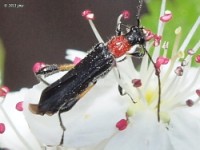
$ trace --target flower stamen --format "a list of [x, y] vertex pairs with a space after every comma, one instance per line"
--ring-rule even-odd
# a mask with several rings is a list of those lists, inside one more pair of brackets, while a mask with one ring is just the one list
[[[82, 12], [82, 16], [86, 18], [87, 19], [89, 23], [91, 28], [92, 28], [92, 30], [96, 37], [99, 43], [104, 43], [104, 42], [97, 29], [92, 20], [94, 20], [94, 14], [90, 11], [92, 10], [87, 10], [89, 9], [86, 10]], [[87, 16], [89, 15], [90, 17], [91, 13], [93, 17], [92, 18]]]
[[130, 17], [130, 12], [126, 10], [122, 11], [123, 18], [125, 19], [129, 19]]
[[85, 17], [86, 20], [94, 20], [94, 14], [90, 11], [92, 10], [87, 9], [82, 12], [82, 16]]
[[194, 55], [196, 53], [191, 49], [190, 49], [187, 51], [188, 55]]
[[162, 38], [160, 35], [154, 35], [154, 43], [152, 44], [156, 47], [159, 46]]
[[178, 76], [182, 76], [183, 74], [183, 67], [182, 66], [178, 66], [175, 70], [176, 75]]
[[73, 61], [73, 64], [77, 65], [81, 60], [81, 58], [77, 57], [75, 57]]
[[126, 129], [126, 128], [128, 125], [128, 121], [126, 119], [122, 119], [116, 123], [116, 129], [117, 127], [119, 131], [121, 131], [125, 129]]
[[200, 98], [200, 89], [198, 89], [197, 88], [196, 93]]
[[17, 103], [16, 106], [16, 110], [21, 111], [23, 111], [23, 101], [21, 101]]
[[200, 24], [200, 18], [199, 16], [197, 20], [191, 29], [187, 36], [183, 42], [183, 43], [179, 49], [179, 51], [183, 51], [187, 48], [186, 47], [192, 38]]
[[198, 55], [195, 57], [195, 61], [198, 63], [200, 63], [200, 55]]
[[148, 41], [149, 41], [154, 38], [154, 34], [151, 30], [147, 29], [144, 29], [145, 36], [145, 40]]
[[142, 86], [142, 83], [140, 79], [134, 79], [132, 80], [133, 86], [137, 88]]
[[40, 70], [46, 66], [47, 65], [43, 62], [36, 62], [33, 66], [32, 70], [35, 74], [36, 73]]
[[7, 86], [2, 86], [0, 89], [0, 97], [5, 97], [10, 90]]
[[168, 63], [169, 61], [169, 59], [165, 57], [161, 56], [159, 57], [158, 57], [155, 64], [156, 68], [160, 70], [161, 65], [164, 65]]
[[167, 52], [169, 51], [167, 51], [169, 46], [169, 42], [165, 41], [164, 42], [162, 46], [162, 47], [164, 50], [164, 52], [163, 57], [167, 57]]
[[[27, 149], [32, 150], [34, 149], [29, 145], [21, 134], [20, 132], [14, 124], [9, 115], [7, 112], [7, 110], [3, 107], [3, 103], [0, 103], [0, 111], [5, 118], [7, 123], [8, 125], [9, 123], [10, 128], [13, 129], [13, 130], [16, 135]], [[0, 123], [0, 134], [4, 133], [6, 131], [6, 127], [4, 123]], [[1, 90], [4, 89], [4, 92], [7, 94], [9, 92], [9, 88], [5, 86], [4, 85], [2, 89], [1, 87]], [[21, 102], [16, 105], [17, 109], [19, 109], [19, 111], [22, 110], [22, 104]], [[5, 100], [6, 94], [3, 98], [3, 102]]]
[[194, 105], [194, 101], [193, 101], [190, 99], [189, 98], [186, 102], [186, 105], [190, 107], [192, 107]]
[[0, 123], [0, 134], [3, 134], [5, 132], [6, 128], [4, 123]]
[[171, 20], [172, 19], [172, 15], [171, 11], [167, 10], [166, 10], [163, 16], [160, 17], [160, 20], [163, 22], [167, 22]]

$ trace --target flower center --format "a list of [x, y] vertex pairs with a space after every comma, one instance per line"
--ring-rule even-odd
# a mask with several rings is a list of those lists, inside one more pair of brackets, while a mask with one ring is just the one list
[[[136, 115], [139, 112], [149, 110], [153, 111], [156, 115], [157, 111], [158, 95], [158, 93], [156, 89], [148, 88], [150, 89], [147, 89], [144, 93], [144, 97], [145, 101], [141, 101], [143, 100], [139, 97], [136, 98], [136, 103], [133, 103], [131, 101], [128, 109], [127, 114], [129, 117]], [[164, 123], [169, 123], [170, 119], [170, 117], [167, 111], [163, 111], [163, 108], [167, 107], [168, 105], [167, 103], [163, 103], [163, 102], [161, 99], [162, 104], [161, 102], [162, 107], [160, 108], [162, 108], [160, 114], [160, 120]]]
[[150, 105], [154, 100], [155, 102], [155, 98], [157, 94], [157, 92], [153, 91], [155, 90], [150, 89], [146, 91], [145, 95], [145, 99], [148, 105]]

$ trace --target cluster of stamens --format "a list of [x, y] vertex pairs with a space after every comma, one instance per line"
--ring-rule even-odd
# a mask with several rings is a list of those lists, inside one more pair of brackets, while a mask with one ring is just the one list
[[[171, 65], [163, 80], [165, 80], [173, 67], [174, 63], [177, 58], [181, 57], [180, 53], [173, 53], [172, 59], [167, 58], [167, 51], [169, 46], [169, 42], [164, 41], [162, 47], [164, 51], [164, 52], [163, 56], [158, 56], [155, 62], [155, 63], [151, 60], [155, 69], [156, 74], [160, 79], [159, 75], [161, 70], [162, 65], [167, 65], [170, 61]], [[145, 34], [145, 39], [147, 43], [148, 41], [147, 45], [151, 45], [155, 47], [160, 47], [161, 42], [162, 43], [161, 39], [162, 40], [161, 32], [159, 32], [156, 34], [152, 32], [153, 31], [147, 29], [143, 29]], [[174, 71], [177, 76], [182, 76], [183, 74], [184, 67], [188, 64], [185, 62], [189, 61], [187, 59], [183, 61], [182, 61], [180, 66], [177, 66], [175, 70]], [[165, 11], [163, 15], [161, 15], [160, 20], [162, 23], [166, 23], [170, 21], [172, 19], [172, 15], [171, 11], [167, 11], [169, 10]], [[140, 91], [141, 86], [145, 86], [141, 79], [133, 79], [132, 81], [133, 87], [137, 88], [138, 90], [136, 91]], [[125, 128], [127, 125], [128, 121], [127, 120], [129, 119], [123, 120], [122, 118], [116, 125], [116, 127], [120, 130], [125, 129]], [[87, 10], [83, 12], [82, 15], [84, 17], [88, 20], [93, 20], [94, 18], [94, 14], [90, 12], [92, 11]], [[119, 17], [117, 23], [120, 24], [121, 22], [121, 18], [127, 19], [130, 17], [130, 13], [127, 11], [123, 11], [121, 15]], [[160, 114], [159, 116], [160, 110], [160, 105], [162, 97], [161, 98], [161, 94], [162, 92], [160, 88], [159, 94], [158, 92], [159, 99], [157, 107], [158, 107], [158, 112], [157, 110], [158, 116], [158, 120], [160, 120]], [[185, 104], [191, 107], [194, 103], [191, 99], [187, 99]], [[194, 51], [190, 49], [188, 52], [189, 55], [194, 55], [195, 52]], [[196, 62], [200, 62], [200, 55], [197, 55], [196, 58]], [[96, 29], [96, 27], [94, 32], [96, 36], [96, 37], [100, 36]], [[177, 36], [181, 30], [179, 27], [176, 31]], [[161, 85], [163, 83], [159, 83], [160, 85], [158, 85], [161, 89]], [[162, 25], [160, 31], [162, 31], [163, 26]], [[88, 17], [92, 14], [93, 17]], [[199, 93], [198, 89], [196, 93], [198, 93], [199, 94]], [[95, 27], [94, 24], [92, 28]]]
[[[9, 125], [9, 130], [11, 125], [11, 127], [15, 132], [16, 134], [19, 138], [20, 139], [23, 141], [24, 141], [20, 134], [20, 132], [15, 126], [12, 121], [12, 120], [9, 115], [8, 112], [9, 114], [9, 110], [7, 110], [7, 109], [3, 107], [5, 100], [5, 99], [7, 95], [10, 91], [10, 90], [7, 86], [4, 86], [0, 87], [0, 101], [1, 99], [0, 106], [0, 111], [4, 116], [6, 120], [6, 122], [1, 122], [0, 120], [0, 134], [3, 134], [7, 130], [6, 126]], [[21, 111], [23, 111], [23, 101], [20, 101], [16, 103], [15, 108], [16, 110], [20, 112]], [[13, 115], [12, 117], [14, 117]]]
[[[7, 93], [10, 91], [9, 88], [5, 86], [3, 86], [0, 88], [0, 97], [2, 99], [0, 104], [0, 108], [2, 105], [4, 98], [6, 97]], [[3, 134], [5, 131], [6, 130], [5, 124], [3, 122], [0, 122], [0, 134]], [[2, 109], [2, 108], [1, 109]]]

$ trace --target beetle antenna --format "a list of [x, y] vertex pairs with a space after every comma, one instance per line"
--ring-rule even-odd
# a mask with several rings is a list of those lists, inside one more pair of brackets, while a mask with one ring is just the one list
[[140, 16], [143, 3], [143, 0], [139, 0], [139, 5], [137, 7], [137, 13], [136, 17], [137, 21], [137, 25], [139, 28], [140, 24]]
[[155, 69], [155, 73], [157, 77], [158, 81], [158, 96], [157, 111], [157, 119], [159, 123], [160, 119], [160, 112], [161, 98], [161, 82], [160, 75], [160, 71], [156, 66], [156, 65], [151, 56], [144, 46], [143, 47], [143, 48], [146, 54], [148, 55], [150, 62], [152, 62], [152, 64], [153, 64]]

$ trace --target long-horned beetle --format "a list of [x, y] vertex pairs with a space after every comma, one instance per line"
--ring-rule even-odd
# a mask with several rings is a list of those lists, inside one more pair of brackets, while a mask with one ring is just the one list
[[[108, 74], [111, 69], [115, 67], [116, 61], [120, 58], [124, 56], [130, 51], [133, 46], [138, 45], [142, 47], [143, 51], [135, 51], [130, 54], [137, 57], [142, 57], [145, 52], [145, 36], [144, 29], [140, 26], [140, 22], [139, 18], [142, 5], [142, 0], [141, 0], [138, 7], [137, 20], [137, 25], [135, 26], [129, 27], [119, 22], [116, 29], [116, 35], [112, 37], [109, 41], [105, 43], [101, 42], [95, 45], [89, 54], [76, 65], [47, 65], [34, 74], [42, 81], [49, 86], [45, 89], [43, 91], [38, 105], [30, 104], [30, 108], [34, 113], [42, 115], [47, 114], [53, 114], [58, 112], [61, 128], [63, 129], [63, 133], [60, 144], [62, 146], [63, 142], [65, 128], [63, 124], [60, 114], [63, 112], [69, 111], [79, 100], [82, 96], [88, 92], [90, 88], [92, 88], [98, 80]], [[54, 73], [65, 70], [69, 70], [65, 75], [53, 83], [49, 85], [41, 76], [48, 76]], [[122, 32], [122, 27], [125, 27], [128, 31], [124, 35]]]

